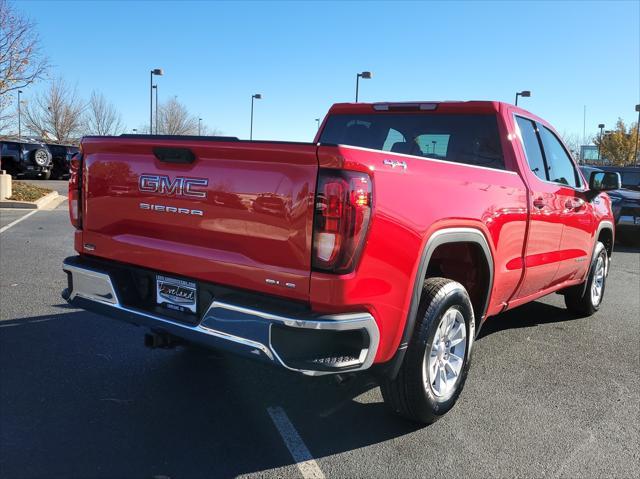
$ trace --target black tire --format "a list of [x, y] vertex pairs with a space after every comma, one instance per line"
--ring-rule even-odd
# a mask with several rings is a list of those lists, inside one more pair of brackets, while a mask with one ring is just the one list
[[[598, 242], [595, 248], [587, 279], [584, 283], [570, 288], [564, 293], [565, 304], [568, 310], [576, 315], [584, 317], [593, 315], [599, 309], [604, 297], [608, 268], [608, 257], [606, 249], [603, 243]], [[604, 275], [602, 278], [602, 284], [600, 296], [596, 300], [592, 294], [592, 289], [597, 276], [597, 266], [599, 260], [602, 260], [604, 268]]]
[[[470, 351], [473, 340], [472, 336], [475, 328], [471, 326], [474, 319], [472, 306], [467, 292], [461, 284], [446, 278], [430, 278], [425, 281], [421, 298], [417, 313], [415, 328], [402, 365], [396, 378], [392, 380], [384, 379], [381, 384], [382, 395], [387, 406], [396, 414], [415, 422], [430, 424], [436, 421], [453, 407], [463, 388], [470, 364]], [[431, 351], [436, 332], [444, 315], [452, 308], [460, 312], [464, 321], [466, 336], [462, 366], [452, 390], [441, 396], [436, 395], [430, 380], [423, 370], [426, 351]]]

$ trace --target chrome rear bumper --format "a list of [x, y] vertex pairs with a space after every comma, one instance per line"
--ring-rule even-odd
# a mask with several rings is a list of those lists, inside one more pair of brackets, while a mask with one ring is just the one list
[[[159, 331], [213, 348], [223, 349], [246, 356], [257, 358], [288, 369], [310, 375], [319, 375], [364, 370], [372, 365], [379, 342], [379, 332], [374, 319], [369, 312], [322, 315], [310, 313], [289, 315], [214, 299], [196, 325], [187, 324], [123, 305], [119, 299], [110, 273], [82, 265], [74, 258], [68, 258], [63, 264], [63, 269], [69, 276], [69, 287], [62, 295], [72, 305], [100, 314]], [[337, 338], [344, 333], [360, 331], [362, 338], [362, 347], [354, 354], [337, 358], [320, 354], [303, 361], [287, 357], [283, 350], [288, 348], [286, 344], [287, 338], [296, 338], [296, 331], [308, 341], [314, 331], [325, 336], [334, 332]], [[280, 339], [274, 342], [274, 331]]]

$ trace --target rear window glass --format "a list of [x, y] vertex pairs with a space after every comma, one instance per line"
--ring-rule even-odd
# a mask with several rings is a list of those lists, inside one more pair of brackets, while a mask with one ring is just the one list
[[399, 143], [406, 142], [405, 137], [401, 133], [394, 129], [390, 128], [382, 148], [385, 151], [391, 151], [391, 149], [395, 143]]
[[432, 154], [430, 155], [446, 158], [448, 150], [448, 146], [450, 135], [439, 135], [425, 134], [417, 137], [416, 141], [423, 155]]
[[496, 116], [492, 115], [469, 115], [411, 114], [385, 114], [367, 115], [332, 115], [328, 119], [320, 139], [321, 144], [341, 144], [431, 158], [498, 169], [505, 169]]

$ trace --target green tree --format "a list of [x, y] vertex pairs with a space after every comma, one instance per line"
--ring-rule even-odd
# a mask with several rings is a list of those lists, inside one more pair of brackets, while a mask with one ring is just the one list
[[616, 124], [615, 129], [602, 135], [598, 134], [593, 141], [600, 150], [601, 157], [606, 159], [616, 166], [632, 165], [636, 162], [634, 156], [636, 142], [637, 130], [636, 123], [632, 123], [628, 128], [620, 117]]

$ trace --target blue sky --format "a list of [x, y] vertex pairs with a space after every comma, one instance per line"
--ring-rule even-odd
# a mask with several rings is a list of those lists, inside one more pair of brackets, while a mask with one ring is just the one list
[[[629, 122], [636, 120], [634, 105], [640, 102], [640, 2], [306, 2], [50, 1], [16, 1], [16, 7], [37, 22], [44, 49], [55, 67], [52, 73], [63, 77], [87, 97], [93, 89], [103, 92], [119, 109], [129, 129], [149, 122], [149, 69], [159, 67], [166, 71], [159, 81], [160, 101], [174, 95], [206, 123], [228, 135], [248, 137], [251, 94], [262, 93], [264, 99], [257, 102], [253, 138], [310, 141], [315, 133], [315, 118], [322, 117], [333, 102], [353, 101], [356, 71], [371, 70], [375, 78], [361, 81], [360, 101], [451, 100], [490, 99], [513, 102], [515, 91], [529, 89], [534, 96], [521, 100], [521, 105], [551, 122], [559, 130], [583, 135], [583, 105], [587, 106], [587, 133], [594, 133], [599, 122], [612, 127], [619, 116]], [[43, 86], [39, 85], [26, 89], [25, 100]]]

